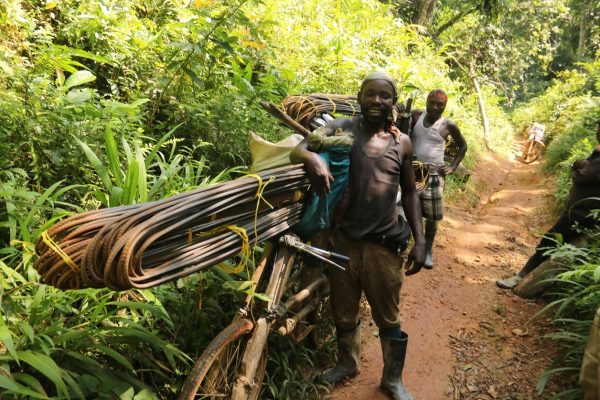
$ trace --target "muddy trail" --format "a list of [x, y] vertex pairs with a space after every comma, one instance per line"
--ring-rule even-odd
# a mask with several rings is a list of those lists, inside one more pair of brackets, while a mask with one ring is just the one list
[[[518, 162], [514, 153], [508, 156], [492, 155], [483, 160], [471, 176], [471, 189], [459, 194], [447, 207], [434, 247], [434, 268], [406, 278], [402, 290], [402, 327], [409, 335], [407, 358], [403, 376], [405, 385], [417, 400], [460, 399], [532, 399], [536, 397], [536, 384], [540, 375], [550, 364], [552, 354], [538, 338], [548, 331], [544, 318], [528, 322], [543, 304], [521, 299], [510, 292], [496, 288], [495, 280], [512, 274], [519, 270], [538, 242], [538, 237], [552, 224], [550, 182], [541, 172], [539, 162], [527, 165]], [[383, 400], [388, 398], [378, 388], [382, 369], [381, 350], [376, 328], [365, 303], [362, 315], [362, 338], [361, 371], [356, 377], [337, 386], [330, 397], [335, 400]]]

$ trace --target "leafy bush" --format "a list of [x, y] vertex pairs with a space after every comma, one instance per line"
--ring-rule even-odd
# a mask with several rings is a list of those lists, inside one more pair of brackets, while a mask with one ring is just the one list
[[535, 121], [544, 124], [547, 128], [546, 132], [550, 139], [560, 136], [573, 121], [583, 115], [592, 115], [594, 108], [598, 106], [598, 97], [600, 97], [600, 59], [590, 63], [581, 63], [575, 68], [561, 73], [552, 82], [549, 88], [539, 96], [516, 108], [512, 114], [512, 119], [515, 126], [521, 130]]
[[538, 388], [541, 394], [549, 377], [555, 374], [561, 374], [561, 385], [565, 390], [554, 397], [567, 400], [583, 398], [578, 383], [578, 377], [584, 350], [596, 311], [600, 304], [600, 228], [600, 214], [597, 215], [598, 227], [585, 230], [591, 239], [585, 248], [577, 248], [569, 244], [564, 244], [551, 251], [552, 257], [568, 270], [559, 274], [555, 280], [557, 288], [551, 296], [555, 299], [545, 306], [539, 313], [552, 312], [555, 331], [547, 335], [547, 338], [555, 342], [560, 351], [560, 353], [538, 383]]
[[[47, 227], [73, 210], [81, 212], [81, 207], [69, 204], [65, 199], [69, 193], [82, 188], [74, 185], [62, 187], [62, 181], [57, 182], [42, 193], [32, 190], [27, 173], [19, 169], [2, 171], [3, 180], [0, 189], [0, 200], [4, 207], [0, 212], [1, 239], [6, 246], [0, 250], [0, 312], [0, 340], [5, 350], [0, 353], [0, 384], [7, 396], [42, 398], [88, 398], [95, 395], [101, 398], [127, 397], [140, 399], [161, 397], [170, 398], [178, 391], [190, 361], [186, 354], [197, 355], [205, 345], [231, 317], [231, 313], [239, 303], [239, 295], [222, 287], [225, 281], [234, 279], [225, 273], [208, 272], [151, 290], [114, 293], [104, 290], [89, 289], [63, 292], [39, 283], [39, 276], [33, 268], [34, 250], [33, 243]], [[174, 151], [175, 142], [168, 143], [166, 136], [154, 146], [139, 145], [138, 157], [132, 159], [137, 165], [138, 176], [143, 175], [152, 185], [141, 184], [138, 179], [127, 180], [122, 169], [116, 143], [106, 145], [107, 156], [109, 167], [84, 142], [80, 144], [103, 177], [95, 181], [107, 183], [106, 188], [91, 186], [99, 199], [108, 199], [120, 176], [122, 193], [136, 192], [132, 200], [164, 195], [227, 177], [226, 171], [215, 178], [206, 177], [202, 163], [195, 164]], [[107, 144], [115, 141], [110, 128], [106, 132]], [[131, 155], [127, 150], [127, 141], [122, 141], [121, 152]], [[169, 315], [175, 315], [175, 325]]]

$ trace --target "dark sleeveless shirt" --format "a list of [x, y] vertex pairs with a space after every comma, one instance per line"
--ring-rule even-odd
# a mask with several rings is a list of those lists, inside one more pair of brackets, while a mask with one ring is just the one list
[[398, 221], [396, 206], [396, 198], [399, 186], [402, 163], [400, 144], [396, 142], [394, 135], [390, 134], [388, 144], [382, 154], [373, 156], [365, 154], [357, 119], [354, 120], [353, 129], [356, 139], [350, 154], [349, 201], [347, 210], [340, 224], [341, 229], [353, 237], [358, 239], [368, 234], [383, 234], [391, 236], [399, 235], [403, 230]]

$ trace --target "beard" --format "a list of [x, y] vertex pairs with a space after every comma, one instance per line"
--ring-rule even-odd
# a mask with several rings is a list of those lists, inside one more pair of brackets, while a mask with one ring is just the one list
[[[361, 112], [362, 116], [370, 123], [378, 124], [378, 123], [390, 121], [390, 117], [392, 113], [392, 108], [376, 107], [362, 107]], [[371, 115], [368, 111], [375, 110], [380, 113], [376, 115]]]

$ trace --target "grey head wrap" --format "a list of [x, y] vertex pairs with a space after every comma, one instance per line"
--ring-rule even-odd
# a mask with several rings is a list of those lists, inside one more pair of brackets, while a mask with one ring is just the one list
[[370, 74], [365, 78], [361, 84], [360, 91], [361, 93], [363, 90], [365, 85], [370, 81], [379, 80], [383, 80], [387, 82], [392, 86], [394, 99], [397, 97], [397, 91], [396, 82], [394, 78], [389, 74], [383, 71], [375, 71]]

